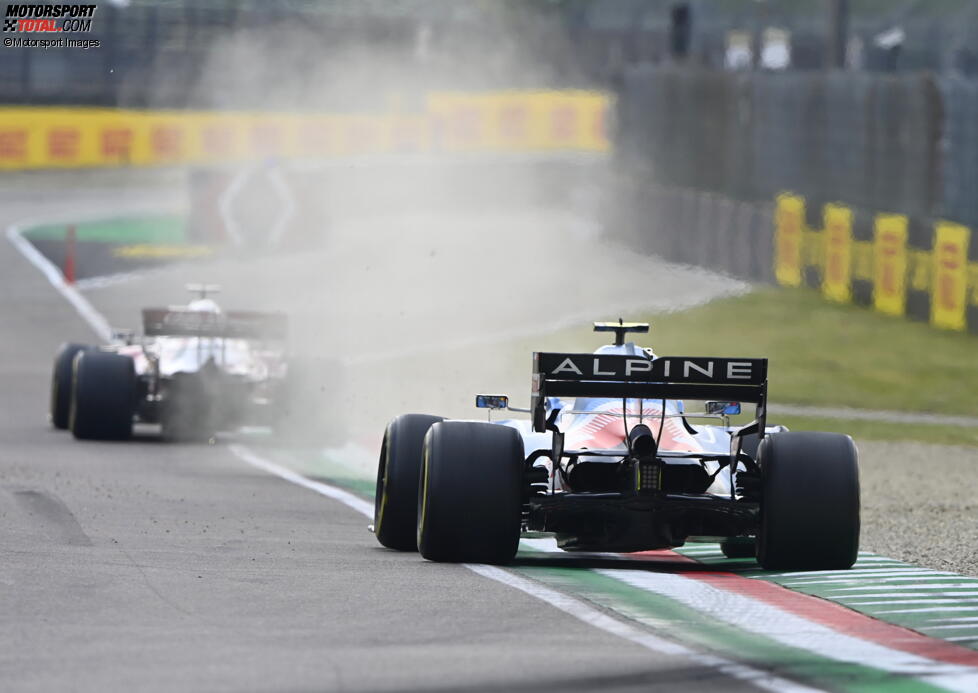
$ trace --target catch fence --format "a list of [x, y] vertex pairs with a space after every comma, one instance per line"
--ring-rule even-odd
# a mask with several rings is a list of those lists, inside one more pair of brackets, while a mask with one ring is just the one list
[[938, 78], [928, 73], [895, 76], [858, 73], [734, 73], [673, 68], [635, 70], [628, 74], [618, 98], [615, 144], [618, 177], [615, 227], [639, 246], [675, 260], [708, 266], [744, 277], [818, 287], [828, 299], [869, 305], [885, 313], [926, 320], [938, 327], [978, 332], [978, 240], [971, 239], [971, 228], [978, 228], [978, 87], [966, 80]]

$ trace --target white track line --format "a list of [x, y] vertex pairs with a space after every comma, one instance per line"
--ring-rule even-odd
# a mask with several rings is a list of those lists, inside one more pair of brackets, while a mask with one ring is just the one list
[[[557, 591], [503, 569], [482, 564], [462, 564], [475, 573], [521, 591], [554, 607], [587, 624], [659, 654], [688, 658], [698, 665], [713, 669], [729, 677], [744, 681], [772, 693], [813, 693], [818, 690], [724, 658], [695, 651], [680, 644], [661, 638], [628, 623], [614, 618], [579, 599]], [[231, 444], [228, 449], [246, 463], [280, 478], [340, 502], [369, 518], [374, 518], [374, 505], [342, 489], [309, 479], [262, 457], [242, 444]]]
[[67, 283], [61, 271], [22, 236], [19, 225], [12, 225], [7, 228], [7, 238], [15, 248], [45, 276], [49, 282], [76, 310], [101, 340], [111, 339], [112, 329], [105, 317], [95, 309], [87, 299], [83, 297], [75, 287]]

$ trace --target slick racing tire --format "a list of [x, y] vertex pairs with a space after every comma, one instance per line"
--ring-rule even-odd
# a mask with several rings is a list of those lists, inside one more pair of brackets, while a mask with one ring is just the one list
[[738, 558], [753, 558], [756, 554], [756, 540], [752, 537], [729, 537], [720, 542], [720, 547], [722, 552], [725, 557], [733, 559]]
[[793, 432], [766, 437], [758, 449], [761, 475], [760, 531], [758, 537], [757, 557], [762, 567], [771, 570], [833, 570], [850, 568], [857, 559], [860, 529], [860, 496], [857, 451], [852, 439], [845, 435], [829, 433]]
[[75, 438], [98, 440], [122, 440], [131, 437], [136, 399], [137, 384], [133, 360], [127, 356], [94, 350], [85, 350], [77, 353], [73, 362], [73, 381], [70, 414], [70, 428]]
[[422, 557], [434, 561], [502, 564], [510, 562], [516, 554], [521, 531], [524, 451], [520, 433], [513, 428], [481, 422], [446, 421], [432, 426], [425, 439], [418, 505], [418, 546]]
[[60, 348], [55, 356], [52, 373], [49, 413], [51, 423], [54, 428], [64, 430], [69, 427], [70, 411], [72, 395], [73, 363], [75, 356], [80, 352], [88, 348], [84, 345], [73, 343], [65, 343]]
[[379, 460], [375, 496], [374, 531], [381, 544], [389, 548], [402, 551], [417, 551], [417, 521], [419, 482], [424, 438], [431, 426], [445, 420], [441, 417], [418, 414], [406, 414], [392, 420], [385, 431]]

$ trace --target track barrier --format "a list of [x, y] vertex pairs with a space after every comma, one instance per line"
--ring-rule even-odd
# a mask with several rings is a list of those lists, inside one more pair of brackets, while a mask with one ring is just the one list
[[605, 130], [610, 99], [605, 93], [585, 90], [512, 90], [483, 92], [430, 92], [417, 112], [346, 113], [157, 111], [87, 108], [0, 107], [0, 170], [104, 167], [238, 164], [271, 160], [298, 161], [340, 160], [368, 156], [401, 156], [435, 154], [606, 153], [610, 146]]

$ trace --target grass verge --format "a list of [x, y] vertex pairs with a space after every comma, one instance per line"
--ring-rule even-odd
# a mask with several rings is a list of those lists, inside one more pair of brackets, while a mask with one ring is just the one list
[[872, 421], [813, 417], [789, 416], [772, 416], [769, 422], [786, 426], [793, 431], [821, 431], [846, 433], [858, 442], [862, 440], [879, 441], [911, 441], [947, 445], [978, 447], [978, 429], [968, 427], [926, 424], [902, 424]]
[[[162, 215], [154, 216], [128, 217], [76, 223], [76, 239], [80, 242], [94, 242], [118, 244], [155, 244], [178, 245], [186, 242], [186, 222], [184, 218], [177, 216]], [[66, 224], [40, 226], [29, 229], [25, 234], [28, 240], [64, 240], [66, 236]]]

